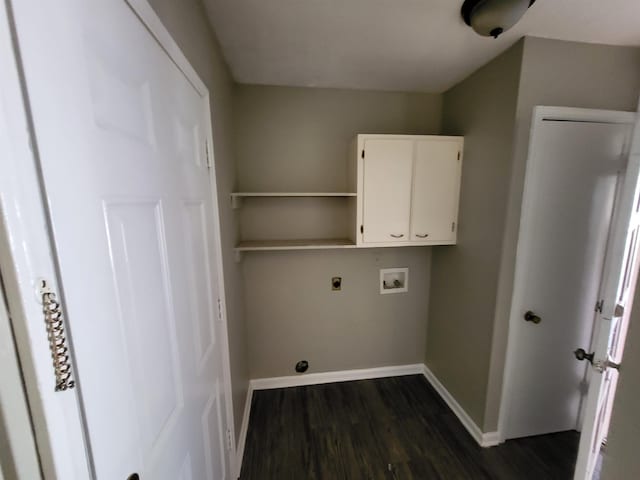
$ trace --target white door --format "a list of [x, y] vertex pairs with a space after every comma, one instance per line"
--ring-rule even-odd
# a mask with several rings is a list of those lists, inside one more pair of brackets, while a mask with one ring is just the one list
[[585, 389], [585, 364], [575, 360], [573, 352], [579, 345], [588, 345], [592, 334], [595, 305], [599, 298], [607, 243], [617, 189], [627, 163], [623, 153], [628, 137], [629, 125], [619, 124], [544, 120], [536, 124], [527, 168], [510, 325], [509, 348], [509, 403], [504, 431], [505, 438], [511, 438], [577, 429]]
[[455, 242], [455, 222], [457, 215], [461, 166], [461, 142], [452, 140], [417, 140], [416, 145], [415, 162], [413, 178], [411, 210], [411, 240], [421, 242], [429, 241], [448, 242]]
[[226, 406], [223, 355], [222, 321], [216, 321], [219, 294], [215, 214], [207, 164], [208, 100], [200, 95], [124, 0], [62, 0], [55, 2], [21, 0], [13, 2], [16, 28], [57, 257], [68, 329], [73, 341], [73, 357], [87, 433], [87, 445], [97, 480], [124, 480], [136, 472], [142, 480], [229, 479], [226, 446]]
[[363, 205], [363, 241], [369, 243], [407, 242], [409, 238], [410, 207], [411, 197], [411, 182], [413, 163], [414, 142], [410, 140], [394, 139], [367, 139], [365, 143]]
[[597, 318], [596, 328], [590, 351], [593, 355], [590, 367], [590, 379], [574, 480], [590, 480], [593, 476], [594, 471], [603, 442], [607, 436], [619, 372], [607, 362], [618, 364], [623, 360], [624, 345], [638, 273], [638, 252], [640, 229], [640, 192], [637, 187], [640, 176], [640, 125], [637, 121], [626, 175], [613, 228], [613, 233], [608, 249], [603, 286], [603, 297], [604, 303], [601, 314]]

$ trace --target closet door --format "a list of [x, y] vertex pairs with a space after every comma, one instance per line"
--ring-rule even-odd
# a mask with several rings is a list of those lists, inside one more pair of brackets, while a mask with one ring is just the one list
[[363, 219], [363, 242], [368, 243], [388, 243], [407, 242], [409, 238], [410, 208], [411, 196], [411, 180], [413, 161], [414, 141], [404, 139], [380, 139], [367, 139], [364, 144], [365, 154], [364, 158]]
[[461, 159], [462, 141], [458, 139], [428, 139], [416, 141], [416, 150], [412, 192], [411, 221], [411, 242], [422, 242], [455, 243], [460, 179], [461, 171]]

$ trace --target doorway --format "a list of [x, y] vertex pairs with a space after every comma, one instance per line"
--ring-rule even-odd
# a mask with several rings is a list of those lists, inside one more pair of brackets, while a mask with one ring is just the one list
[[[633, 197], [637, 180], [637, 170], [627, 168], [628, 154], [634, 115], [630, 113], [539, 107], [535, 111], [525, 181], [512, 303], [500, 425], [502, 440], [572, 430], [581, 431], [585, 417], [588, 394], [593, 375], [586, 361], [580, 362], [574, 352], [581, 348], [589, 360], [599, 336], [600, 318], [614, 300], [608, 296], [607, 273], [614, 264], [612, 257], [620, 256], [614, 247], [620, 242], [614, 234], [614, 219], [622, 213], [631, 188]], [[619, 278], [625, 271], [617, 268]]]

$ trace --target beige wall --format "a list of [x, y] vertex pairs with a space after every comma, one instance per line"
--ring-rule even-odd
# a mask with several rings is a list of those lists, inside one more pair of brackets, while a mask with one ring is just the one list
[[238, 168], [238, 183], [241, 189], [249, 191], [340, 191], [346, 188], [347, 147], [357, 133], [382, 133], [415, 134], [439, 133], [441, 117], [441, 95], [375, 92], [329, 89], [249, 86], [241, 85], [236, 88], [236, 145]]
[[507, 338], [508, 322], [515, 266], [515, 260], [525, 169], [533, 107], [539, 105], [576, 107], [614, 110], [635, 111], [640, 91], [640, 48], [607, 46], [527, 37], [525, 41], [516, 120], [516, 131], [506, 226], [504, 234], [499, 286], [497, 293], [494, 338], [484, 425], [485, 431], [493, 431], [497, 429]]
[[527, 37], [502, 55], [444, 94], [443, 133], [465, 135], [465, 146], [459, 234], [457, 247], [434, 249], [432, 271], [426, 360], [428, 365], [470, 415], [485, 432], [497, 431], [500, 405], [521, 201], [532, 109], [537, 105], [565, 106], [619, 110], [634, 110], [640, 88], [640, 49], [568, 42]]
[[444, 94], [443, 111], [443, 134], [465, 135], [465, 153], [463, 167], [459, 218], [458, 245], [450, 247], [433, 248], [429, 318], [426, 357], [427, 365], [479, 426], [483, 421], [492, 339], [495, 294], [497, 285], [502, 235], [506, 210], [522, 46], [520, 42]]
[[233, 82], [223, 58], [216, 38], [208, 23], [206, 11], [198, 0], [149, 0], [152, 6], [184, 53], [209, 89], [211, 100], [214, 152], [222, 235], [223, 264], [225, 277], [227, 314], [233, 397], [235, 431], [239, 432], [248, 385], [248, 375], [246, 341], [246, 327], [244, 319], [244, 302], [240, 267], [234, 261], [233, 248], [237, 240], [237, 221], [230, 207], [229, 193], [235, 189], [236, 179], [232, 134], [232, 98]]
[[[258, 252], [245, 254], [243, 262], [247, 308], [251, 378], [260, 378], [294, 374], [294, 364], [304, 358], [310, 362], [309, 372], [315, 372], [418, 363], [423, 362], [427, 318], [430, 260], [430, 248], [396, 248], [390, 249], [290, 252]], [[440, 132], [441, 95], [369, 92], [342, 90], [247, 86], [238, 86], [236, 92], [236, 142], [240, 190], [313, 191], [337, 191], [346, 188], [347, 145], [356, 133], [390, 133], [435, 134]], [[379, 268], [410, 267], [410, 290], [407, 294], [379, 295]], [[318, 222], [325, 222], [323, 229], [339, 228], [343, 218], [338, 216], [332, 222], [330, 212], [337, 209], [334, 201], [319, 200], [330, 205], [319, 208]], [[286, 200], [280, 203], [294, 215], [296, 209], [310, 209], [306, 201]], [[342, 292], [331, 292], [330, 285], [331, 276], [343, 276]], [[317, 225], [296, 225], [303, 234], [310, 234]]]
[[[421, 363], [424, 355], [427, 318], [430, 257], [429, 247], [402, 248], [268, 253], [257, 252], [245, 256], [244, 263], [247, 297], [247, 315], [249, 327], [250, 370], [252, 378], [295, 375], [294, 366], [298, 360], [309, 360], [309, 373]], [[410, 277], [408, 294], [379, 295], [379, 268], [409, 267]], [[343, 280], [342, 291], [332, 292], [330, 281], [332, 276], [341, 276]]]

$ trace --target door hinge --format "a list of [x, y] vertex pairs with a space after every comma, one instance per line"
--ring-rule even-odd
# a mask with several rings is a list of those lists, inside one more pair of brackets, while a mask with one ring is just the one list
[[205, 142], [205, 150], [206, 160], [206, 164], [208, 168], [211, 168], [211, 161], [210, 157], [209, 146], [208, 142]]
[[222, 320], [222, 315], [221, 300], [219, 299], [217, 300], [218, 310], [218, 319], [221, 320]]
[[595, 312], [600, 313], [604, 312], [603, 311], [604, 300], [602, 299], [600, 300], [598, 300], [595, 305]]
[[455, 232], [456, 223], [454, 222], [452, 222], [451, 229], [452, 232]]
[[230, 429], [227, 429], [226, 434], [227, 432], [227, 446], [229, 451], [231, 451], [233, 447], [233, 445], [231, 431]]
[[363, 149], [361, 154], [361, 158], [364, 159], [365, 157], [365, 150]]
[[617, 304], [614, 310], [614, 317], [619, 318], [624, 316], [624, 313], [625, 309], [623, 305]]
[[461, 157], [461, 152], [459, 151], [457, 155], [457, 160], [459, 161]]
[[621, 364], [608, 359], [605, 360], [598, 360], [592, 363], [595, 370], [600, 373], [604, 373], [608, 368], [611, 368], [619, 371], [621, 367]]
[[360, 231], [362, 235], [364, 232], [364, 228], [362, 224], [360, 227]]

